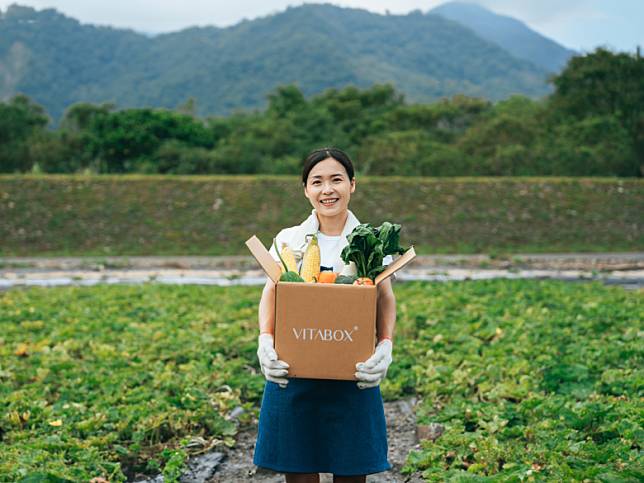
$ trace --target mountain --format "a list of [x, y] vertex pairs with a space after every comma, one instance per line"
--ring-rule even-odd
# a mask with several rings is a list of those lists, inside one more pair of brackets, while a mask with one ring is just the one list
[[226, 114], [236, 109], [262, 108], [266, 103], [266, 95], [278, 85], [296, 83], [307, 96], [327, 89], [348, 86], [367, 87], [377, 83], [391, 82], [413, 102], [426, 102], [460, 93], [497, 100], [518, 92], [536, 98], [550, 91], [546, 82], [547, 72], [529, 62], [516, 58], [498, 46], [479, 37], [469, 29], [438, 15], [429, 15], [416, 11], [406, 15], [379, 15], [363, 10], [338, 7], [326, 4], [307, 4], [272, 15], [242, 22], [227, 28], [197, 27], [151, 37], [128, 30], [82, 24], [52, 9], [38, 10], [14, 4], [0, 14], [0, 97], [4, 99], [18, 92], [25, 93], [44, 106], [54, 118], [59, 118], [70, 104], [82, 101], [95, 103], [112, 102], [121, 107], [153, 106], [174, 108], [191, 97], [196, 98], [199, 114]]
[[450, 2], [434, 8], [428, 12], [454, 21], [472, 30], [479, 36], [500, 46], [519, 59], [527, 60], [549, 72], [558, 73], [566, 64], [569, 58], [577, 53], [536, 32], [520, 21], [514, 18], [494, 13], [477, 4], [457, 2]]

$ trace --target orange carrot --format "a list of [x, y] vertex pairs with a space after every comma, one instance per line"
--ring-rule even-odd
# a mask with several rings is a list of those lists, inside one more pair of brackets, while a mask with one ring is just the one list
[[337, 277], [337, 273], [332, 272], [328, 271], [324, 271], [320, 273], [318, 280], [319, 283], [334, 283]]

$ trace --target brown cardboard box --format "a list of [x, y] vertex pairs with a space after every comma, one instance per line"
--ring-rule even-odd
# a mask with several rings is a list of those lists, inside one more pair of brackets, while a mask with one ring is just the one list
[[280, 282], [281, 271], [279, 266], [257, 237], [253, 236], [245, 243], [269, 278], [276, 283], [275, 308], [275, 349], [279, 358], [289, 364], [288, 377], [324, 379], [355, 380], [356, 363], [367, 360], [373, 353], [376, 342], [376, 319], [377, 285], [410, 262], [416, 255], [413, 247], [391, 263], [375, 280], [375, 286], [362, 286], [339, 284]]

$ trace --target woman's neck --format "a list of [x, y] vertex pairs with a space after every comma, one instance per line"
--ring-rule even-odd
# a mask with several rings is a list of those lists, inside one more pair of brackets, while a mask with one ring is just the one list
[[336, 236], [341, 235], [347, 220], [348, 216], [348, 211], [344, 212], [332, 217], [327, 217], [322, 215], [316, 211], [316, 213], [319, 223], [319, 231], [324, 234], [330, 236]]

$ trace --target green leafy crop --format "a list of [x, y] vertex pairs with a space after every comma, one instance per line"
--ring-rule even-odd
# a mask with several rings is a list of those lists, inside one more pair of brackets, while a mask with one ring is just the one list
[[358, 277], [367, 277], [373, 280], [384, 270], [383, 262], [384, 256], [404, 253], [405, 249], [399, 246], [401, 225], [385, 222], [379, 227], [375, 228], [368, 224], [361, 224], [355, 227], [347, 237], [349, 244], [342, 250], [341, 257], [346, 264], [352, 261], [356, 264]]
[[[420, 401], [415, 409], [418, 425], [442, 424], [445, 432], [434, 441], [424, 440], [410, 450], [403, 472], [429, 481], [542, 482], [638, 482], [644, 480], [642, 446], [642, 402], [644, 382], [644, 299], [641, 292], [589, 283], [518, 280], [490, 280], [465, 282], [393, 284], [398, 306], [392, 363], [380, 389], [386, 401], [414, 395]], [[237, 407], [244, 408], [240, 427], [254, 427], [265, 383], [256, 359], [257, 309], [262, 287], [138, 286], [105, 286], [0, 291], [0, 481], [61, 481], [87, 481], [100, 476], [114, 483], [133, 480], [135, 474], [164, 474], [169, 482], [182, 472], [192, 439], [202, 438], [214, 446], [232, 446], [239, 428], [226, 416]]]

